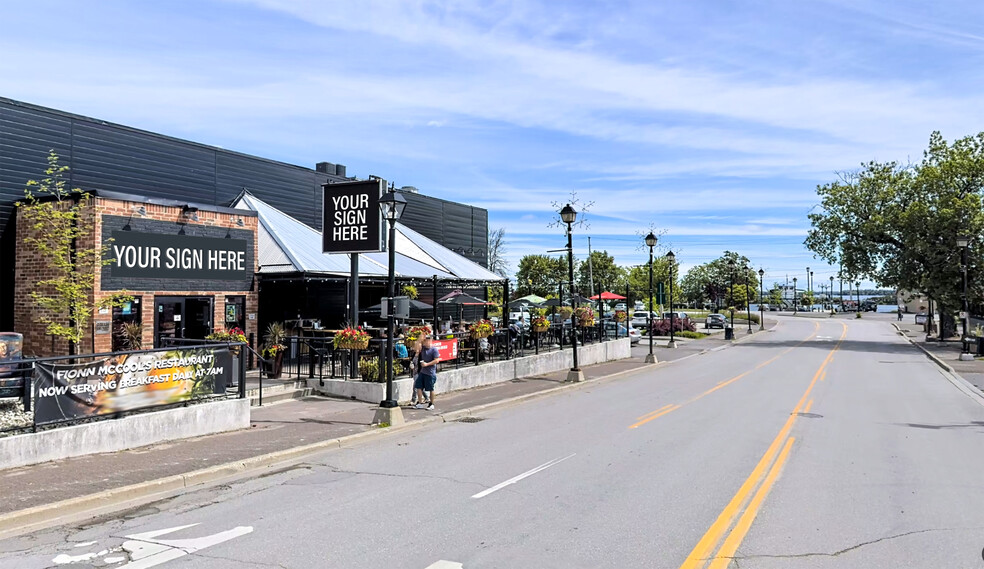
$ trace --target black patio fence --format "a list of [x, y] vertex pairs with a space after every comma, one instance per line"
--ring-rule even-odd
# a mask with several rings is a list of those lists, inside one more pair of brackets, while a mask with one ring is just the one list
[[248, 346], [244, 343], [221, 343], [197, 341], [155, 349], [25, 359], [5, 364], [0, 371], [0, 398], [18, 398], [21, 411], [15, 419], [0, 426], [0, 433], [33, 432], [43, 429], [102, 420], [116, 419], [129, 415], [236, 397], [246, 398], [245, 357]]
[[[317, 379], [322, 382], [327, 379], [351, 379], [375, 382], [385, 382], [386, 339], [371, 339], [367, 347], [358, 351], [359, 371], [352, 375], [350, 349], [335, 348], [333, 336], [320, 334], [316, 336], [292, 336], [285, 338], [287, 347], [282, 368], [282, 377], [290, 379]], [[435, 334], [435, 344], [447, 344], [447, 354], [443, 353], [442, 369], [456, 369], [570, 348], [570, 322], [554, 323], [545, 332], [535, 332], [528, 329], [515, 333], [506, 328], [498, 328], [489, 337], [481, 339], [472, 338], [468, 332]], [[605, 325], [577, 328], [579, 346], [626, 337], [626, 331], [616, 332], [617, 326]], [[394, 356], [396, 365], [395, 378], [410, 377], [413, 353], [408, 345], [408, 356], [404, 358]]]

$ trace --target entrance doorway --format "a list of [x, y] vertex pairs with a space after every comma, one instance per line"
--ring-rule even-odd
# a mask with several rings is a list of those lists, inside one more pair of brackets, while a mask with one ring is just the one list
[[213, 297], [208, 296], [194, 297], [177, 297], [157, 296], [155, 300], [155, 326], [154, 343], [155, 347], [163, 347], [163, 338], [204, 339], [212, 331], [213, 309]]

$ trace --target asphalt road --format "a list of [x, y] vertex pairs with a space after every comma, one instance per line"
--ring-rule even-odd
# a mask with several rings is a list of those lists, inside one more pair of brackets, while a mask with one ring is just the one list
[[312, 567], [439, 569], [582, 567], [751, 568], [965, 568], [984, 567], [984, 405], [961, 390], [882, 319], [841, 320], [780, 317], [779, 327], [726, 348], [485, 414], [480, 422], [460, 422], [382, 436], [357, 447], [328, 452], [290, 470], [256, 480], [195, 492], [83, 527], [61, 528], [0, 542], [1, 568], [84, 567], [171, 568]]

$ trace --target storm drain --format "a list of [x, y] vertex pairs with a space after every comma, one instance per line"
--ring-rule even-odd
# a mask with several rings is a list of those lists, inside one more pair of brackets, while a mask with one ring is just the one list
[[459, 419], [455, 422], [471, 423], [475, 423], [480, 422], [484, 420], [484, 418], [480, 417], [467, 416]]

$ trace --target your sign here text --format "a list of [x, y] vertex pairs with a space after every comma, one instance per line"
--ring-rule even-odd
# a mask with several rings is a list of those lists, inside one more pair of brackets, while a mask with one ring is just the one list
[[331, 197], [334, 207], [334, 225], [332, 229], [332, 239], [336, 241], [360, 241], [368, 239], [369, 227], [367, 223], [367, 212], [369, 204], [369, 194], [364, 194], [335, 196]]
[[376, 252], [383, 250], [381, 240], [381, 216], [379, 210], [379, 200], [383, 187], [382, 180], [373, 179], [368, 181], [360, 181], [323, 184], [323, 253], [353, 253]]
[[245, 271], [246, 267], [245, 251], [217, 250], [211, 250], [171, 247], [163, 248], [155, 246], [114, 245], [112, 248], [114, 252], [115, 262], [118, 267], [163, 269], [218, 270]]

